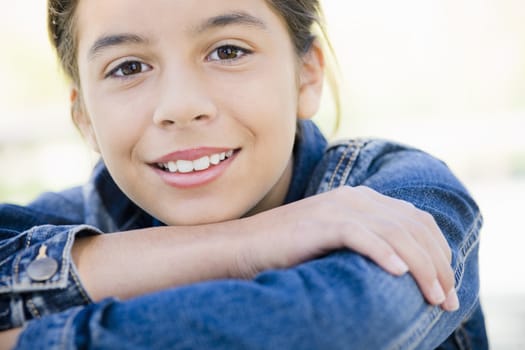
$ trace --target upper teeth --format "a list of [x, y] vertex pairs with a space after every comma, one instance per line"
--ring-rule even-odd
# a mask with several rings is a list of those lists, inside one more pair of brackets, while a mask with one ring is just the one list
[[158, 163], [158, 166], [164, 170], [173, 173], [177, 172], [184, 173], [189, 173], [195, 171], [200, 171], [208, 169], [212, 165], [218, 165], [221, 161], [231, 157], [233, 154], [233, 150], [230, 151], [214, 154], [207, 156], [202, 157], [198, 159], [192, 161], [186, 160], [182, 160], [172, 161], [165, 163]]

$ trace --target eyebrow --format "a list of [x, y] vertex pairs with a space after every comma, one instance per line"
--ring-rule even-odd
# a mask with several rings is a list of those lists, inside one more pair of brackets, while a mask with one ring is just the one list
[[[247, 13], [238, 11], [224, 14], [212, 17], [206, 20], [201, 24], [189, 30], [193, 35], [198, 35], [214, 28], [230, 26], [231, 25], [245, 25], [255, 27], [264, 30], [268, 29], [266, 25], [262, 20]], [[88, 52], [88, 58], [91, 60], [97, 56], [101, 52], [108, 48], [128, 44], [146, 44], [150, 41], [146, 38], [136, 34], [124, 33], [123, 34], [107, 35], [97, 39]]]
[[125, 34], [108, 35], [97, 39], [88, 52], [88, 58], [92, 59], [98, 55], [103, 50], [111, 47], [118, 46], [126, 44], [141, 44], [149, 42], [147, 39], [141, 36], [134, 34], [129, 34], [125, 33]]
[[254, 27], [265, 30], [268, 29], [266, 25], [262, 20], [247, 13], [239, 11], [236, 12], [228, 13], [216, 16], [210, 18], [200, 25], [196, 27], [191, 31], [196, 34], [200, 34], [206, 31], [219, 27], [224, 27], [232, 25], [245, 25]]

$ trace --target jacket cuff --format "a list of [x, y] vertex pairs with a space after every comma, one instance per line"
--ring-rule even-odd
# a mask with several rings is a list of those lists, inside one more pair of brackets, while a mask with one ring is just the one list
[[81, 282], [77, 271], [72, 260], [71, 251], [76, 236], [101, 235], [100, 231], [90, 226], [83, 225], [79, 226], [38, 226], [27, 232], [25, 239], [25, 248], [14, 254], [10, 263], [12, 272], [3, 278], [0, 284], [0, 304], [5, 312], [0, 315], [0, 329], [12, 328], [23, 325], [27, 319], [39, 318], [45, 315], [62, 311], [75, 306], [88, 304], [92, 301]]

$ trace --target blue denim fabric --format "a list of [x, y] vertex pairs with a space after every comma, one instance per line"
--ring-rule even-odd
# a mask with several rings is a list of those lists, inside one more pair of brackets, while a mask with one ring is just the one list
[[[27, 207], [0, 205], [0, 269], [2, 278], [0, 286], [0, 325], [3, 329], [25, 325], [16, 349], [354, 349], [484, 349], [488, 347], [482, 311], [479, 302], [478, 257], [479, 233], [482, 221], [478, 208], [468, 193], [443, 163], [418, 150], [381, 140], [348, 140], [329, 145], [311, 122], [302, 125], [303, 133], [295, 148], [294, 176], [286, 201], [290, 202], [341, 186], [365, 185], [389, 196], [406, 200], [433, 215], [452, 248], [456, 285], [462, 308], [456, 312], [448, 313], [426, 304], [412, 276], [393, 277], [366, 258], [351, 251], [340, 251], [289, 269], [265, 271], [252, 280], [222, 280], [199, 283], [150, 294], [127, 301], [108, 299], [98, 303], [91, 303], [77, 275], [70, 256], [71, 245], [76, 235], [100, 234], [155, 225], [156, 221], [138, 208], [118, 190], [102, 163], [98, 165], [91, 180], [86, 186], [58, 194], [46, 194]], [[49, 246], [48, 254], [59, 262], [61, 272], [44, 283], [32, 283], [25, 270], [43, 243]]]

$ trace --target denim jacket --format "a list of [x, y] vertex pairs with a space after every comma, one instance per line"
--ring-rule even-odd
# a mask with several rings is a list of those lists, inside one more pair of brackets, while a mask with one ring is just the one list
[[[57, 193], [46, 193], [27, 206], [0, 205], [0, 330], [24, 326], [16, 349], [74, 349], [78, 348], [137, 349], [350, 349], [484, 349], [488, 347], [482, 311], [479, 302], [478, 257], [479, 234], [482, 219], [475, 203], [463, 186], [442, 162], [419, 150], [383, 140], [345, 140], [328, 145], [313, 123], [303, 121], [301, 137], [296, 141], [293, 178], [286, 199], [287, 203], [341, 186], [367, 186], [388, 196], [405, 200], [432, 214], [452, 248], [456, 287], [461, 305], [457, 312], [447, 312], [427, 304], [410, 273], [400, 277], [390, 275], [368, 259], [352, 251], [342, 250], [288, 269], [264, 271], [251, 281], [229, 279], [204, 282], [157, 292], [126, 301], [111, 298], [94, 304], [83, 287], [71, 257], [71, 248], [76, 236], [103, 234], [153, 226], [161, 224], [130, 201], [114, 183], [103, 163], [97, 165], [89, 182], [84, 186]], [[38, 259], [56, 262], [43, 269], [34, 267]]]

